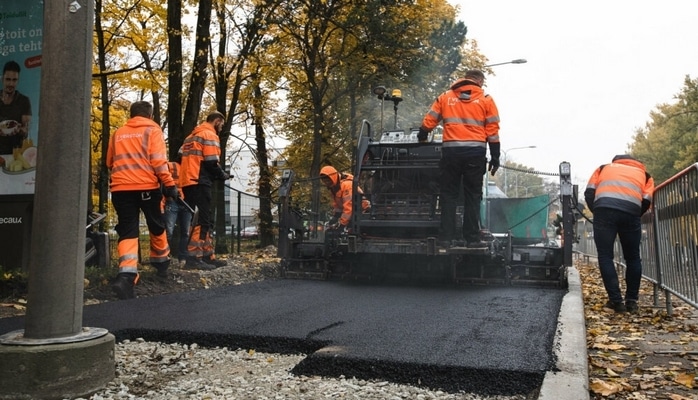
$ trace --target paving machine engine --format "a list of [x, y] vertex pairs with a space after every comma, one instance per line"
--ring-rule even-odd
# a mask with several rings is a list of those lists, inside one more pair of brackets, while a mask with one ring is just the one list
[[[353, 213], [347, 230], [328, 230], [319, 210], [300, 210], [298, 196], [309, 191], [311, 180], [297, 180], [293, 171], [283, 170], [282, 183], [279, 191], [280, 209], [278, 254], [282, 260], [282, 275], [287, 278], [322, 279], [407, 279], [418, 282], [431, 281], [445, 283], [565, 285], [566, 279], [561, 248], [540, 243], [520, 243], [508, 232], [493, 232], [483, 229], [481, 233], [486, 246], [473, 248], [457, 244], [439, 242], [440, 211], [438, 178], [442, 142], [439, 127], [430, 133], [426, 142], [420, 143], [417, 138], [418, 129], [392, 129], [373, 135], [370, 122], [364, 121], [357, 144], [353, 175]], [[357, 187], [372, 204], [369, 212], [361, 212], [362, 195]], [[462, 224], [462, 211], [459, 207], [456, 217], [459, 230]], [[315, 184], [315, 190], [326, 190]]]

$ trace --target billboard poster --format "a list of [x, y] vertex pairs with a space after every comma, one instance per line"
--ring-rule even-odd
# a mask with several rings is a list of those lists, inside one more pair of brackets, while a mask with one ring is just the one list
[[43, 15], [43, 0], [2, 0], [2, 7], [0, 11], [0, 68], [2, 68], [2, 94], [0, 100], [0, 195], [34, 194], [35, 186], [35, 173], [39, 135], [38, 129], [41, 70]]

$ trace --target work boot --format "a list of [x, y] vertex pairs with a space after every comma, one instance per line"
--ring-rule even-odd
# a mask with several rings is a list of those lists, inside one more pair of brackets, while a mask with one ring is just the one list
[[163, 278], [167, 278], [168, 276], [168, 271], [167, 273], [170, 264], [170, 260], [162, 262], [151, 262], [151, 266], [155, 268], [157, 270], [156, 275], [157, 276]]
[[188, 258], [182, 269], [189, 270], [212, 270], [216, 268], [216, 267], [203, 261], [203, 260], [199, 258], [195, 258], [191, 257], [193, 258]]
[[226, 260], [222, 260], [216, 259], [212, 257], [209, 257], [202, 260], [206, 263], [215, 266], [216, 268], [223, 267], [228, 265]]
[[609, 300], [604, 306], [604, 308], [610, 309], [616, 312], [617, 313], [621, 313], [626, 312], [626, 305], [622, 302], [613, 302]]
[[495, 240], [495, 236], [488, 230], [484, 229], [481, 230], [480, 231], [479, 238], [481, 241], [490, 242], [494, 240]]
[[626, 301], [625, 303], [625, 307], [627, 311], [627, 312], [631, 313], [636, 314], [639, 312], [639, 308], [637, 302], [635, 301]]
[[134, 288], [137, 276], [137, 274], [129, 273], [119, 273], [111, 285], [112, 290], [113, 290], [117, 297], [121, 300], [131, 299], [135, 298]]

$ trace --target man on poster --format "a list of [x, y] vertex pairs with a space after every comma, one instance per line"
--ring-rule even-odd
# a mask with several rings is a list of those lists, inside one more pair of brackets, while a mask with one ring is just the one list
[[3, 84], [2, 95], [2, 101], [0, 101], [0, 154], [12, 154], [14, 149], [22, 146], [24, 140], [28, 137], [29, 127], [32, 115], [31, 104], [29, 98], [17, 90], [21, 68], [17, 62], [12, 60], [5, 63], [3, 68], [2, 79]]

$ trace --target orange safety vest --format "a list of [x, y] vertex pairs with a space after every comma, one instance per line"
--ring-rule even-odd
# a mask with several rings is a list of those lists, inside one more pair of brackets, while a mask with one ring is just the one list
[[[179, 198], [183, 199], [184, 195], [179, 185], [179, 171], [181, 167], [179, 163], [172, 161], [167, 163], [170, 172], [181, 197]], [[161, 204], [161, 208], [164, 213], [166, 203], [169, 198], [163, 197]]]
[[167, 165], [167, 159], [166, 146], [162, 130], [157, 123], [146, 117], [137, 116], [130, 119], [111, 136], [107, 152], [106, 165], [111, 171], [110, 184], [111, 191], [142, 191], [158, 189], [160, 185], [171, 186], [175, 184]]
[[643, 210], [642, 203], [644, 199], [651, 204], [654, 188], [654, 182], [652, 177], [647, 173], [644, 165], [639, 161], [627, 158], [616, 160], [609, 164], [602, 165], [594, 171], [588, 182], [585, 192], [585, 200], [589, 201], [587, 194], [593, 194], [592, 208], [609, 208], [616, 209], [640, 216]]
[[200, 184], [210, 186], [217, 177], [212, 175], [203, 166], [204, 161], [212, 161], [219, 162], [221, 153], [219, 138], [212, 123], [204, 122], [196, 127], [192, 132], [185, 140], [181, 149], [182, 157], [180, 175], [180, 187], [192, 186]]
[[180, 186], [180, 172], [181, 166], [178, 162], [170, 161], [172, 162], [168, 162], [168, 167], [170, 171], [180, 194], [180, 197], [183, 198], [183, 193]]
[[450, 89], [439, 96], [432, 105], [430, 111], [425, 115], [421, 127], [427, 131], [433, 130], [439, 123], [443, 121], [443, 147], [470, 147], [481, 148], [486, 152], [486, 143], [499, 143], [499, 124], [500, 120], [498, 110], [493, 100], [489, 95], [485, 95], [483, 89], [470, 81], [465, 79], [460, 79], [451, 85]]

